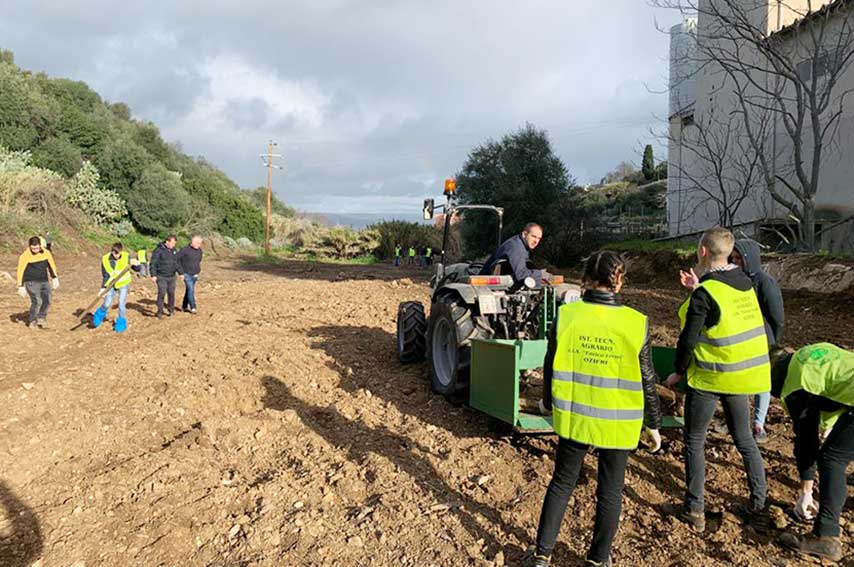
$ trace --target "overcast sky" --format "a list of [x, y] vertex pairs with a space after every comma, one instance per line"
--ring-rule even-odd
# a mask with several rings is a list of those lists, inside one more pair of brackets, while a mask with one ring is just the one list
[[229, 1], [1, 0], [0, 47], [13, 50], [20, 67], [85, 81], [110, 102], [126, 101], [136, 118], [155, 121], [167, 142], [180, 142], [186, 154], [206, 156], [245, 188], [267, 183], [259, 156], [269, 139], [277, 140], [285, 169], [274, 174], [274, 190], [284, 201], [306, 211], [361, 213], [418, 212], [422, 198], [440, 193], [442, 180], [459, 169], [471, 148], [489, 138], [497, 138], [529, 122], [549, 131], [554, 147], [574, 177], [583, 183], [596, 181], [623, 159], [639, 163], [639, 149], [650, 140], [649, 127], [661, 127], [668, 96], [658, 93], [666, 85], [668, 41], [654, 26], [677, 23], [676, 14], [652, 10], [644, 0], [377, 0]]

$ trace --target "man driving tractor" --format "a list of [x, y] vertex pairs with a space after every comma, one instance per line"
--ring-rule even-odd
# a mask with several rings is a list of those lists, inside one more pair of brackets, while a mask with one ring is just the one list
[[521, 234], [514, 236], [503, 242], [487, 261], [479, 274], [484, 275], [495, 275], [498, 268], [497, 275], [512, 275], [515, 283], [519, 283], [530, 277], [534, 278], [538, 283], [548, 277], [548, 273], [544, 270], [533, 270], [528, 267], [529, 253], [537, 247], [543, 236], [543, 229], [539, 224], [532, 222], [526, 224]]

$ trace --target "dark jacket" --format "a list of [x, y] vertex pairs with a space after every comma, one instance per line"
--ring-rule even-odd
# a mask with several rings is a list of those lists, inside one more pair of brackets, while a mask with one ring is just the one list
[[530, 270], [527, 266], [530, 255], [530, 251], [521, 235], [516, 235], [503, 242], [487, 261], [481, 271], [481, 275], [487, 275], [491, 274], [495, 266], [502, 260], [506, 260], [509, 264], [511, 273], [516, 283], [521, 282], [528, 277], [532, 277], [538, 281], [542, 279], [542, 270]]
[[762, 270], [759, 244], [754, 241], [747, 239], [740, 239], [735, 244], [735, 250], [739, 252], [744, 260], [744, 270], [751, 280], [758, 299], [765, 323], [766, 332], [770, 346], [780, 345], [783, 333], [785, 314], [781, 290], [776, 280], [771, 276]]
[[[684, 376], [693, 358], [693, 352], [698, 343], [702, 329], [714, 327], [720, 320], [721, 312], [719, 306], [705, 289], [699, 287], [692, 292], [686, 316], [686, 323], [678, 339], [675, 358], [675, 372]], [[743, 271], [736, 268], [723, 271], [713, 271], [700, 278], [700, 282], [711, 280], [720, 281], [740, 291], [746, 291], [752, 289], [752, 282]]]
[[[833, 412], [846, 407], [841, 404], [827, 398], [809, 393], [804, 390], [799, 390], [786, 397], [786, 407], [792, 419], [795, 436], [794, 441], [794, 455], [801, 480], [815, 480], [816, 466], [821, 446], [819, 435], [820, 412]], [[850, 412], [854, 412], [854, 408], [850, 408]]]
[[203, 252], [201, 248], [194, 248], [188, 244], [178, 252], [177, 259], [180, 268], [180, 272], [184, 274], [197, 275], [201, 272], [201, 263], [203, 255]]
[[172, 249], [167, 248], [164, 243], [160, 243], [153, 253], [150, 260], [149, 271], [150, 275], [154, 277], [174, 277], [176, 273], [183, 274], [177, 260], [177, 252], [174, 248]]
[[[651, 341], [648, 331], [639, 356], [644, 396], [644, 425], [652, 429], [659, 429], [661, 425], [661, 412], [657, 386], [659, 380], [653, 365], [651, 351]], [[552, 324], [549, 334], [547, 352], [544, 365], [544, 383], [543, 402], [546, 409], [551, 409], [552, 400], [551, 385], [553, 374], [553, 363], [557, 348], [557, 321]], [[619, 297], [616, 293], [587, 290], [582, 297], [583, 301], [590, 303], [608, 305], [622, 305]]]

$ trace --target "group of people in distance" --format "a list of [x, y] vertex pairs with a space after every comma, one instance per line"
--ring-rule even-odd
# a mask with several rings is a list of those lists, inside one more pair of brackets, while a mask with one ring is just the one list
[[[680, 272], [680, 281], [691, 293], [675, 314], [681, 326], [674, 361], [675, 372], [666, 378], [665, 385], [685, 391], [684, 431], [685, 492], [681, 501], [663, 504], [660, 512], [687, 524], [697, 533], [706, 531], [705, 478], [705, 442], [719, 401], [723, 407], [726, 428], [742, 458], [747, 473], [749, 500], [731, 510], [758, 531], [769, 530], [766, 469], [758, 445], [767, 441], [765, 423], [771, 396], [778, 397], [791, 419], [794, 433], [794, 456], [801, 483], [791, 510], [798, 519], [813, 523], [812, 534], [802, 537], [784, 532], [779, 543], [798, 552], [833, 561], [843, 558], [839, 518], [847, 497], [846, 467], [854, 460], [854, 354], [830, 343], [810, 344], [797, 350], [780, 348], [784, 322], [782, 294], [776, 282], [761, 270], [758, 245], [749, 239], [736, 242], [730, 230], [718, 227], [705, 231], [698, 244], [696, 269]], [[656, 385], [659, 381], [652, 363], [648, 318], [620, 301], [628, 267], [620, 254], [601, 250], [586, 260], [581, 300], [562, 304], [549, 333], [544, 372], [543, 411], [551, 413], [558, 442], [553, 476], [546, 492], [535, 545], [525, 562], [530, 567], [548, 567], [568, 502], [578, 480], [585, 455], [594, 448], [598, 459], [594, 531], [585, 563], [591, 566], [612, 566], [611, 548], [619, 526], [626, 467], [629, 456], [645, 435], [650, 452], [659, 452], [661, 415]], [[545, 281], [547, 274], [527, 267], [529, 255], [543, 237], [542, 227], [530, 222], [521, 233], [504, 242], [483, 267], [483, 274], [502, 270], [516, 278], [535, 277]], [[816, 472], [820, 480], [818, 504], [814, 499]]]
[[[176, 250], [177, 236], [170, 235], [156, 247], [148, 262], [146, 250], [138, 250], [136, 258], [132, 258], [121, 242], [114, 243], [109, 252], [101, 258], [101, 288], [98, 295], [104, 297], [103, 304], [92, 314], [92, 326], [97, 328], [104, 322], [116, 297], [118, 305], [118, 314], [113, 323], [114, 332], [121, 333], [127, 330], [127, 298], [134, 272], [143, 277], [149, 277], [157, 286], [157, 318], [161, 319], [165, 315], [172, 316], [175, 310], [175, 297], [176, 279], [180, 278], [186, 286], [182, 306], [184, 312], [195, 314], [197, 310], [195, 287], [200, 275], [203, 255], [201, 235], [193, 235], [187, 245], [181, 251]], [[29, 297], [31, 303], [26, 324], [31, 328], [46, 328], [48, 310], [51, 303], [52, 291], [60, 288], [56, 264], [48, 243], [43, 237], [33, 236], [29, 240], [27, 249], [20, 255], [17, 270], [18, 293], [23, 298]]]
[[[421, 267], [428, 267], [432, 265], [433, 248], [428, 246], [418, 249], [414, 246], [408, 246], [406, 253], [406, 261], [407, 265], [412, 266], [418, 265]], [[400, 244], [396, 244], [394, 248], [394, 256], [393, 263], [396, 268], [403, 264], [403, 249]]]

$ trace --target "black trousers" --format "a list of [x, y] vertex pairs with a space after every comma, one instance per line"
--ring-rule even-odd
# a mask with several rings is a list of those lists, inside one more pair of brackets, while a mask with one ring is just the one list
[[839, 519], [847, 498], [848, 492], [846, 473], [846, 468], [854, 459], [854, 409], [839, 417], [829, 436], [820, 449], [818, 466], [819, 470], [819, 511], [814, 524], [814, 534], [818, 536], [827, 536], [838, 537], [840, 533]]
[[176, 276], [166, 277], [157, 276], [157, 313], [162, 314], [164, 310], [164, 298], [168, 295], [168, 305], [167, 307], [170, 313], [174, 311], [175, 303]]
[[[613, 540], [619, 527], [625, 472], [630, 450], [598, 449], [598, 470], [596, 494], [597, 503], [593, 537], [587, 558], [596, 562], [603, 562], [609, 557]], [[548, 488], [540, 518], [536, 545], [538, 554], [550, 556], [554, 548], [569, 499], [576, 486], [584, 459], [590, 447], [571, 440], [559, 438], [554, 474]]]
[[732, 395], [712, 393], [688, 387], [685, 399], [685, 425], [683, 433], [685, 447], [684, 451], [686, 484], [685, 507], [694, 512], [702, 512], [704, 507], [705, 459], [705, 444], [708, 430], [719, 399], [722, 404], [728, 430], [742, 458], [748, 478], [751, 508], [760, 509], [765, 506], [767, 487], [763, 460], [752, 433], [750, 405], [748, 395]]

